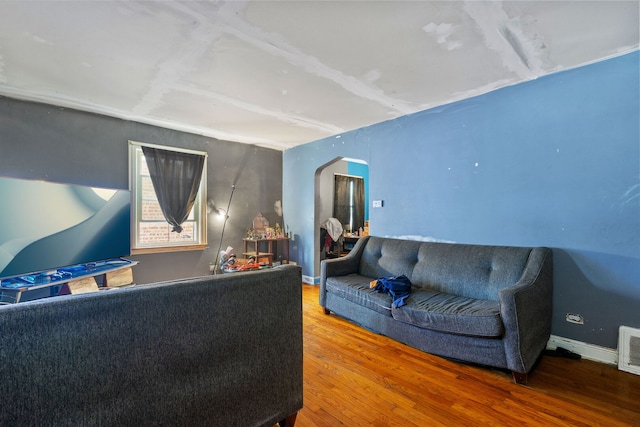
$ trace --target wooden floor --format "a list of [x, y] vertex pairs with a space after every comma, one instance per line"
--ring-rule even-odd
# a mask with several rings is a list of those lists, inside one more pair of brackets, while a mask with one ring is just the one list
[[529, 384], [525, 386], [513, 384], [510, 373], [498, 370], [467, 365], [432, 356], [368, 331], [336, 315], [325, 315], [318, 303], [318, 286], [303, 285], [304, 339], [304, 407], [297, 416], [296, 427], [359, 426], [511, 426], [515, 425], [550, 426], [640, 426], [640, 376], [618, 371], [616, 367], [585, 360], [571, 360], [545, 356], [529, 377]]

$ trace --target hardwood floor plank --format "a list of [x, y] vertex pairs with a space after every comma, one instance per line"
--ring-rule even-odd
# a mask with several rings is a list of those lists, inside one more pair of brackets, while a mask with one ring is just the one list
[[515, 425], [544, 426], [640, 426], [640, 376], [618, 371], [616, 367], [583, 360], [571, 360], [545, 356], [531, 374], [527, 386], [513, 384], [510, 372], [451, 361], [422, 352], [367, 330], [334, 314], [325, 315], [318, 303], [318, 286], [303, 285], [304, 369], [304, 407], [297, 416], [296, 427], [356, 426], [449, 426], [454, 425], [477, 426], [508, 426]]

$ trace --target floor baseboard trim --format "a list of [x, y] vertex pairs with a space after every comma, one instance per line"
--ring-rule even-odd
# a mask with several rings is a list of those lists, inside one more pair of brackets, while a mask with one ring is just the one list
[[304, 284], [315, 285], [319, 284], [320, 279], [312, 277], [313, 276], [302, 275], [302, 281]]
[[554, 349], [558, 347], [561, 347], [572, 352], [579, 354], [585, 359], [617, 366], [618, 364], [618, 352], [616, 349], [612, 349], [574, 340], [558, 336], [552, 335], [551, 336], [547, 344], [547, 349]]

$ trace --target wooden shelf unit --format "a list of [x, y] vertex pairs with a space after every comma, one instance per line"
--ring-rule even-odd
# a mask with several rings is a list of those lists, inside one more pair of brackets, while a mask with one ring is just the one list
[[[274, 256], [277, 256], [278, 250], [278, 245], [284, 244], [284, 256], [283, 263], [289, 264], [289, 238], [266, 238], [262, 239], [244, 238], [244, 244], [243, 257], [255, 257], [257, 262], [262, 258], [266, 258], [269, 266], [273, 265], [273, 260]], [[261, 252], [261, 246], [266, 246], [266, 250]], [[253, 244], [253, 248], [248, 247]]]

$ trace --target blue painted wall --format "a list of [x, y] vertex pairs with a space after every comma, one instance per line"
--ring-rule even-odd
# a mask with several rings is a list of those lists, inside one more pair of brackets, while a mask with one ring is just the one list
[[[576, 69], [558, 73], [486, 94], [289, 149], [283, 155], [283, 201], [287, 223], [295, 238], [293, 255], [307, 276], [319, 276], [313, 269], [313, 238], [314, 174], [317, 168], [338, 156], [364, 159], [369, 164], [369, 201], [384, 199], [384, 207], [370, 210], [371, 234], [381, 236], [419, 236], [464, 243], [553, 247], [555, 271], [553, 334], [615, 349], [620, 325], [640, 327], [640, 118], [639, 97], [640, 54], [636, 52]], [[575, 325], [565, 321], [566, 313], [582, 314], [585, 325]]]

